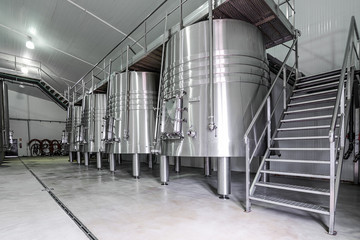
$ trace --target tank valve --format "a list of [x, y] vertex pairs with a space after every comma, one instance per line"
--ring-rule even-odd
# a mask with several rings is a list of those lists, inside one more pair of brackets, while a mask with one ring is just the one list
[[196, 131], [194, 130], [190, 130], [192, 129], [188, 130], [187, 135], [190, 137], [195, 138], [196, 136]]
[[215, 123], [209, 123], [208, 127], [210, 131], [214, 131], [217, 127]]

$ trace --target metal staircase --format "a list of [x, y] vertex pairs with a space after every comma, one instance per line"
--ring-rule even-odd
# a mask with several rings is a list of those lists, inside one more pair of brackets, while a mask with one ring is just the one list
[[[9, 54], [4, 53], [0, 53], [0, 77], [7, 81], [14, 82], [23, 83], [33, 85], [37, 87], [46, 95], [62, 108], [66, 110], [69, 103], [68, 97], [61, 93], [54, 87], [49, 83], [51, 81], [56, 82], [54, 78], [43, 69], [43, 65], [39, 62], [21, 57]], [[22, 67], [30, 68], [31, 72], [25, 74], [20, 71]]]
[[[312, 212], [329, 216], [329, 234], [335, 234], [334, 227], [336, 206], [341, 174], [350, 109], [354, 106], [352, 101], [354, 86], [358, 87], [358, 76], [360, 48], [359, 43], [359, 36], [354, 17], [352, 17], [342, 69], [308, 77], [300, 77], [296, 74], [295, 84], [291, 85], [285, 66], [291, 53], [296, 47], [296, 38], [267, 95], [244, 136], [246, 145], [246, 212], [251, 211], [251, 202], [260, 202]], [[267, 139], [267, 149], [260, 162], [255, 176], [251, 180], [250, 167], [262, 139]], [[267, 112], [267, 123], [260, 135], [255, 135], [254, 125], [266, 105]], [[295, 56], [294, 72], [297, 73], [297, 56]], [[282, 93], [278, 96], [276, 94], [276, 89]], [[259, 143], [255, 145], [254, 141], [257, 137]], [[282, 78], [282, 84], [277, 81]]]

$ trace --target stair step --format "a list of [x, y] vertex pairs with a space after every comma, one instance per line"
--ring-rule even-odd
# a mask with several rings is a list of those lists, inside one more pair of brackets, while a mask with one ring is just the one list
[[330, 164], [330, 161], [316, 160], [303, 160], [287, 159], [274, 159], [268, 158], [264, 160], [270, 162], [275, 162], [292, 163], [296, 163], [313, 164]]
[[[329, 130], [330, 126], [331, 125], [321, 125], [317, 126], [311, 126], [299, 127], [283, 128], [278, 128], [277, 131], [289, 131], [306, 130], [323, 129], [327, 129], [328, 128]], [[339, 126], [340, 125], [336, 125], [337, 129]]]
[[303, 76], [297, 79], [300, 81], [304, 81], [305, 79], [305, 81], [309, 79], [312, 80], [326, 77], [331, 76], [339, 75], [341, 73], [341, 69], [336, 69], [338, 70], [329, 71], [315, 74], [306, 76]]
[[273, 139], [277, 141], [294, 140], [308, 140], [325, 139], [329, 139], [329, 136], [307, 136], [303, 137], [277, 137]]
[[332, 109], [335, 107], [333, 106], [323, 106], [325, 107], [320, 107], [312, 108], [297, 110], [285, 111], [284, 114], [293, 114], [306, 112], [317, 111], [323, 110]]
[[331, 93], [336, 93], [337, 91], [337, 89], [332, 89], [330, 90], [322, 91], [314, 93], [304, 94], [298, 96], [294, 96], [290, 97], [291, 100], [296, 99], [310, 97], [320, 95]]
[[[300, 121], [309, 121], [314, 120], [327, 119], [331, 119], [332, 117], [332, 115], [320, 115], [322, 116], [308, 117], [301, 118], [285, 119], [281, 120], [281, 123], [295, 122]], [[338, 114], [338, 117], [342, 116], [340, 115], [342, 114]]]
[[307, 211], [326, 215], [329, 215], [329, 210], [321, 206], [312, 204], [295, 201], [279, 198], [267, 196], [257, 194], [249, 197], [251, 198], [249, 199], [253, 200], [272, 204], [291, 208]]
[[320, 88], [335, 86], [337, 86], [339, 83], [339, 81], [337, 81], [335, 82], [323, 84], [318, 85], [304, 88], [298, 89], [293, 90], [293, 93], [305, 91], [312, 90]]
[[302, 81], [296, 84], [296, 86], [301, 86], [317, 83], [330, 80], [338, 80], [340, 77], [340, 75], [333, 75], [335, 76], [331, 76], [317, 79], [313, 80], [306, 81]]
[[313, 194], [329, 196], [331, 194], [330, 193], [329, 189], [317, 188], [303, 186], [287, 184], [277, 183], [263, 182], [259, 182], [255, 184], [257, 186], [269, 188], [279, 189], [284, 190], [300, 192]]
[[306, 101], [294, 103], [289, 103], [288, 106], [291, 107], [302, 105], [310, 104], [315, 103], [323, 102], [327, 101], [331, 101], [336, 100], [336, 97], [328, 97], [330, 98], [326, 98], [313, 100]]
[[291, 176], [302, 177], [311, 178], [326, 179], [330, 179], [330, 176], [328, 175], [310, 174], [302, 173], [286, 172], [278, 171], [266, 170], [262, 170], [259, 172], [264, 173], [276, 175]]
[[270, 150], [279, 151], [323, 151], [330, 150], [330, 148], [270, 148]]

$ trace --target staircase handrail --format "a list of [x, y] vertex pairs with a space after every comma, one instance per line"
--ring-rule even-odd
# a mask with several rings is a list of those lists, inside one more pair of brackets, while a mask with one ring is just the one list
[[294, 51], [295, 51], [295, 47], [298, 40], [299, 39], [295, 38], [283, 62], [281, 67], [278, 72], [271, 86], [263, 100], [254, 116], [245, 133], [244, 136], [245, 144], [248, 140], [248, 138], [249, 134], [253, 128], [261, 113], [262, 113], [267, 102], [267, 100], [271, 95], [275, 87], [275, 86], [280, 78], [281, 75], [287, 64], [287, 62], [293, 50]]
[[[332, 119], [329, 131], [329, 138], [330, 142], [334, 142], [335, 140], [335, 133], [334, 135], [336, 125], [337, 117], [341, 99], [342, 91], [344, 88], [345, 75], [347, 70], [349, 71], [349, 57], [350, 51], [354, 51], [354, 32], [358, 41], [360, 40], [359, 35], [359, 30], [358, 32], [356, 21], [354, 16], [352, 16], [349, 30], [348, 35], [345, 51], [342, 67], [338, 88], [339, 91], [337, 93], [336, 100], [332, 116]], [[348, 76], [349, 84], [354, 80], [352, 79]], [[357, 55], [358, 60], [359, 62], [359, 59], [360, 51]], [[348, 87], [348, 94], [350, 91], [350, 97], [351, 97], [350, 87], [349, 89]], [[356, 50], [355, 48], [355, 52], [356, 54]]]
[[[346, 44], [344, 57], [338, 86], [338, 90], [335, 103], [329, 132], [330, 154], [330, 223], [329, 232], [334, 233], [334, 221], [336, 208], [338, 197], [344, 154], [346, 137], [349, 120], [349, 114], [352, 103], [352, 97], [354, 81], [356, 67], [359, 67], [360, 48], [359, 43], [360, 39], [355, 17], [352, 16]], [[337, 139], [335, 133], [336, 127], [340, 127]], [[340, 121], [338, 125], [336, 125], [339, 115], [339, 108], [340, 110]], [[345, 91], [345, 74], [347, 81]], [[337, 169], [335, 168], [337, 163]]]

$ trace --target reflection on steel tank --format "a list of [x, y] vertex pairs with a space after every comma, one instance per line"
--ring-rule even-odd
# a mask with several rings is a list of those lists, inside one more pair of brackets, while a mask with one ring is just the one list
[[[209, 78], [209, 25], [208, 21], [200, 22], [185, 28], [171, 37], [166, 47], [166, 55], [164, 69], [163, 90], [164, 94], [163, 116], [160, 129], [160, 136], [162, 140], [161, 154], [171, 156], [202, 157], [206, 156], [217, 157], [228, 157], [245, 156], [244, 134], [266, 93], [269, 86], [269, 71], [262, 34], [256, 27], [248, 23], [237, 20], [223, 19], [213, 21], [213, 50], [214, 110], [215, 130], [209, 131], [209, 100], [208, 96]], [[256, 132], [256, 126], [254, 131], [250, 137], [253, 141], [262, 133]], [[259, 126], [266, 124], [265, 113], [257, 123]]]
[[110, 79], [108, 89], [107, 124], [107, 130], [106, 137], [107, 141], [106, 148], [106, 152], [113, 154], [147, 154], [151, 153], [155, 122], [155, 110], [157, 99], [157, 90], [159, 74], [150, 72], [132, 72], [125, 73], [113, 73]]

